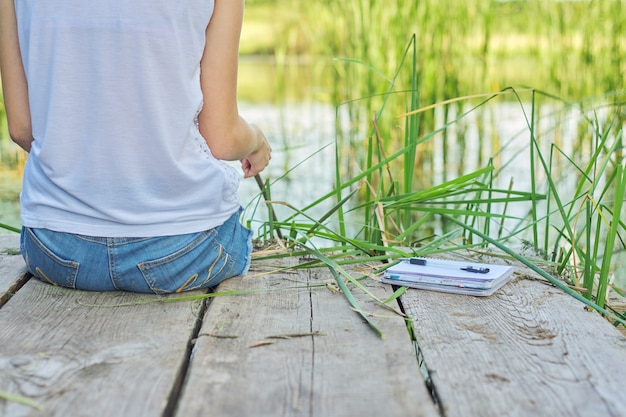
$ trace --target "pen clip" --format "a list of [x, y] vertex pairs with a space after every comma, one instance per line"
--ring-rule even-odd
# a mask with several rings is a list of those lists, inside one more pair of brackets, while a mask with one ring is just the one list
[[460, 268], [460, 269], [468, 272], [475, 273], [485, 274], [489, 273], [490, 269], [488, 268], [476, 268], [472, 266], [468, 266], [464, 268]]

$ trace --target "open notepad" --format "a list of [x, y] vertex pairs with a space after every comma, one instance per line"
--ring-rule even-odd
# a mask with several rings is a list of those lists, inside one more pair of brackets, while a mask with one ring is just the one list
[[410, 258], [388, 268], [381, 277], [381, 281], [393, 285], [461, 294], [480, 296], [488, 296], [492, 294], [509, 281], [514, 271], [514, 267], [502, 265], [478, 263], [469, 261], [454, 261], [426, 258]]

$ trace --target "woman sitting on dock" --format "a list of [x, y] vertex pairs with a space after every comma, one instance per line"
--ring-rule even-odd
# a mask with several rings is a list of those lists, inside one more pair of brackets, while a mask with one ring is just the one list
[[236, 94], [239, 41], [243, 16], [243, 0], [105, 0], [87, 3], [81, 0], [0, 0], [0, 67], [10, 137], [30, 155], [25, 167], [21, 200], [22, 231], [21, 248], [29, 270], [37, 279], [61, 286], [94, 291], [125, 291], [164, 294], [214, 286], [224, 279], [246, 273], [250, 260], [250, 231], [240, 224], [241, 207], [238, 198], [239, 172], [223, 161], [241, 161], [244, 177], [253, 177], [267, 166], [272, 152], [262, 131], [239, 117]]

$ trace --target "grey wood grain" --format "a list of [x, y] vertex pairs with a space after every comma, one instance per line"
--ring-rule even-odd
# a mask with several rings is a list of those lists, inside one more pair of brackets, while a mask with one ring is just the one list
[[[238, 278], [224, 282], [219, 290], [259, 288], [267, 291], [231, 298], [216, 298], [210, 306], [195, 349], [191, 372], [183, 393], [177, 415], [181, 417], [214, 415], [251, 416], [438, 416], [422, 378], [403, 318], [376, 305], [370, 297], [355, 289], [354, 294], [359, 299], [362, 309], [374, 315], [373, 319], [383, 331], [385, 338], [379, 338], [350, 307], [342, 294], [333, 291], [332, 278], [326, 269], [276, 273], [256, 278]], [[391, 295], [390, 288], [371, 280], [367, 284], [369, 289], [383, 299]], [[296, 286], [315, 285], [328, 282], [328, 287], [290, 288]], [[271, 336], [309, 334], [301, 337], [277, 338]], [[271, 342], [262, 346], [259, 342]]]
[[44, 407], [42, 411], [25, 405], [0, 400], [0, 415], [13, 417], [30, 416], [57, 416], [62, 417], [85, 416], [161, 416], [166, 407], [168, 398], [179, 376], [180, 369], [186, 361], [188, 343], [198, 316], [197, 303], [188, 302], [143, 304], [118, 307], [106, 306], [154, 299], [158, 297], [121, 293], [92, 293], [55, 287], [32, 279], [0, 309], [0, 391], [30, 398]]
[[27, 273], [23, 259], [19, 251], [19, 234], [5, 234], [0, 236], [0, 308], [28, 279]]
[[469, 416], [626, 416], [626, 396], [623, 391], [623, 378], [626, 373], [626, 339], [597, 313], [586, 311], [581, 303], [551, 286], [533, 280], [514, 280], [492, 296], [487, 298], [414, 290], [410, 290], [401, 298], [407, 312], [413, 318], [416, 336], [446, 417]]

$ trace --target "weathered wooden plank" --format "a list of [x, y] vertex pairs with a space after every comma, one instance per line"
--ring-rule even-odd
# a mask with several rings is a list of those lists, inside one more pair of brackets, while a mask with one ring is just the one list
[[[419, 369], [415, 350], [406, 327], [406, 320], [382, 308], [368, 296], [355, 289], [361, 308], [371, 315], [384, 334], [384, 339], [377, 338], [361, 319], [352, 312], [341, 294], [329, 295], [321, 291], [312, 292], [313, 318], [322, 328], [328, 328], [330, 337], [320, 338], [314, 346], [315, 361], [314, 388], [315, 395], [312, 399], [315, 416], [438, 416]], [[381, 300], [388, 298], [393, 292], [390, 287], [373, 280], [366, 280], [364, 285]], [[311, 278], [314, 282], [324, 279], [317, 270]]]
[[[416, 356], [403, 319], [392, 312], [381, 308], [359, 290], [354, 291], [363, 309], [375, 315], [373, 319], [384, 333], [384, 339], [380, 339], [351, 308], [341, 293], [331, 292], [332, 286], [324, 287], [324, 282], [333, 283], [327, 269], [317, 269], [233, 279], [225, 282], [217, 290], [262, 289], [259, 293], [215, 299], [209, 307], [195, 350], [189, 378], [186, 383], [177, 414], [181, 417], [213, 415], [244, 416], [395, 416], [399, 415], [438, 416], [417, 365]], [[390, 289], [371, 279], [367, 284], [368, 288], [382, 298], [390, 296]], [[270, 336], [309, 334], [308, 336], [276, 339]], [[321, 284], [322, 287], [296, 288], [289, 287]], [[259, 341], [273, 344], [258, 345]]]
[[623, 379], [626, 374], [626, 338], [596, 313], [586, 311], [582, 304], [557, 289], [537, 281], [516, 279], [491, 297], [485, 298], [415, 290], [411, 290], [401, 298], [407, 312], [414, 320], [415, 333], [442, 407], [447, 417], [466, 416], [622, 416], [626, 415], [626, 397], [623, 391]]
[[15, 233], [9, 234], [0, 234], [0, 254], [8, 250], [11, 251], [19, 251], [19, 245], [20, 235]]
[[117, 307], [102, 307], [145, 300], [155, 300], [161, 297], [118, 293], [93, 293], [60, 288], [41, 283], [32, 279], [0, 309], [0, 391], [27, 397], [43, 405], [42, 411], [17, 403], [0, 400], [0, 415], [14, 417], [29, 416], [64, 417], [87, 416], [161, 416], [166, 408], [169, 396], [186, 361], [190, 338], [199, 314], [199, 304], [190, 302], [155, 303]]
[[23, 260], [19, 252], [19, 234], [5, 235], [0, 235], [0, 306], [2, 306], [28, 279]]

